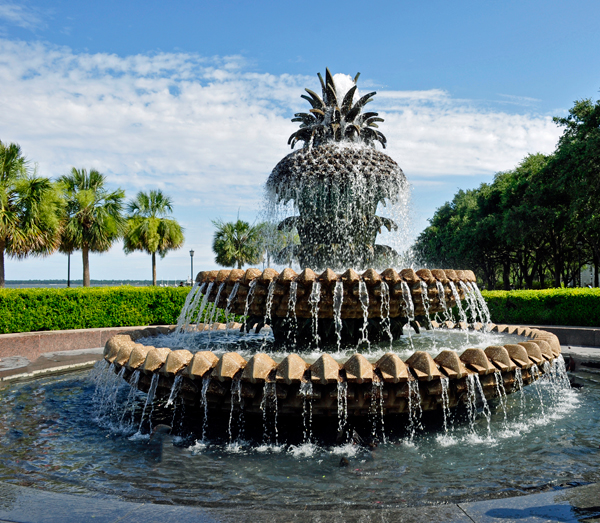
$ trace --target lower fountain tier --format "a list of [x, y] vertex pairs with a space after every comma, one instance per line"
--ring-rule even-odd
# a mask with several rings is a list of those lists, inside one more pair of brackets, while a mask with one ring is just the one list
[[180, 381], [181, 389], [180, 396], [185, 402], [199, 407], [205, 405], [209, 410], [230, 409], [232, 401], [238, 401], [238, 391], [243, 399], [244, 411], [259, 413], [266, 400], [276, 403], [279, 414], [301, 415], [305, 400], [311, 400], [314, 416], [331, 416], [337, 413], [340, 390], [347, 390], [348, 411], [352, 415], [367, 415], [373, 408], [375, 395], [379, 410], [386, 414], [407, 412], [411, 401], [418, 400], [423, 410], [436, 410], [443, 404], [444, 387], [448, 393], [449, 407], [465, 403], [475, 376], [479, 378], [485, 398], [497, 396], [501, 384], [508, 394], [536, 380], [541, 374], [554, 373], [562, 360], [558, 340], [554, 335], [543, 331], [527, 329], [522, 333], [532, 339], [518, 344], [466, 350], [459, 356], [455, 351], [443, 350], [435, 359], [425, 352], [416, 352], [404, 362], [395, 353], [387, 353], [373, 365], [360, 354], [355, 354], [342, 364], [325, 352], [315, 363], [308, 364], [297, 354], [291, 354], [278, 363], [266, 354], [257, 353], [248, 361], [234, 351], [218, 357], [209, 350], [193, 354], [186, 350], [175, 350], [145, 346], [135, 342], [127, 335], [114, 336], [106, 344], [104, 358], [125, 380], [138, 371], [137, 387], [146, 392], [154, 380], [157, 397], [169, 396], [176, 380]]
[[[456, 305], [456, 299], [464, 300], [467, 289], [473, 289], [476, 279], [472, 271], [436, 270], [422, 269], [416, 272], [411, 269], [404, 269], [398, 272], [391, 268], [379, 273], [370, 268], [361, 275], [351, 269], [340, 275], [329, 269], [318, 275], [309, 268], [298, 274], [288, 267], [280, 273], [269, 268], [262, 271], [252, 268], [245, 271], [236, 269], [215, 271], [203, 271], [198, 274], [196, 280], [201, 292], [206, 294], [208, 302], [216, 303], [217, 307], [238, 315], [266, 318], [268, 324], [273, 317], [284, 318], [317, 318], [333, 319], [338, 312], [341, 319], [362, 319], [365, 315], [369, 318], [422, 316], [431, 313], [441, 312]], [[341, 299], [336, 310], [336, 285]]]

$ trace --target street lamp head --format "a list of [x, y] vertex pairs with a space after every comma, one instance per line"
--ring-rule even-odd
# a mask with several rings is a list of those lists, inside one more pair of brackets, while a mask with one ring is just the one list
[[583, 242], [580, 240], [579, 240], [576, 245], [577, 245], [578, 250], [579, 249], [582, 249], [583, 246]]
[[194, 250], [190, 250], [189, 252], [191, 257], [195, 256], [194, 255]]

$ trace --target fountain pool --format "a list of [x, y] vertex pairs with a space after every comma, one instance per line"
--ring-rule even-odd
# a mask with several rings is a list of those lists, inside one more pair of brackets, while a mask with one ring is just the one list
[[[470, 426], [466, 409], [455, 411], [446, 431], [438, 416], [422, 415], [423, 428], [412, 437], [394, 425], [393, 418], [386, 419], [387, 441], [375, 447], [319, 441], [291, 444], [264, 444], [250, 439], [263, 431], [246, 419], [247, 439], [235, 437], [234, 441], [208, 438], [202, 443], [202, 418], [181, 425], [177, 414], [174, 421], [176, 438], [149, 442], [147, 436], [134, 436], [138, 428], [122, 421], [122, 410], [110, 411], [98, 419], [99, 397], [93, 397], [101, 371], [96, 369], [95, 375], [80, 373], [15, 385], [0, 392], [0, 480], [62, 492], [109, 496], [149, 502], [271, 508], [292, 507], [319, 508], [341, 506], [369, 507], [431, 504], [514, 495], [565, 484], [600, 481], [600, 384], [591, 381], [582, 389], [557, 389], [550, 381], [538, 380], [541, 396], [533, 385], [525, 388], [523, 395], [509, 394], [503, 407], [498, 400], [490, 402], [491, 431], [481, 411]], [[156, 408], [156, 423], [173, 423], [173, 409], [163, 405]], [[114, 406], [123, 406], [129, 387], [122, 383]], [[303, 429], [300, 421], [291, 427], [280, 426], [281, 432]], [[138, 393], [138, 408], [143, 408], [143, 393]], [[226, 416], [214, 423], [227, 426]]]

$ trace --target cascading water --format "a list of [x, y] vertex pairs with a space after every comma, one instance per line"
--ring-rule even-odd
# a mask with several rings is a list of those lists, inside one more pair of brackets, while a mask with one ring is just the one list
[[465, 314], [468, 318], [467, 313], [470, 313], [472, 321], [469, 323], [474, 323], [478, 321], [481, 316], [479, 313], [479, 308], [477, 302], [475, 298], [472, 294], [470, 289], [464, 282], [460, 281], [459, 284], [465, 295], [465, 300], [467, 304], [467, 311], [466, 309]]
[[[210, 282], [206, 288], [206, 292], [203, 297], [199, 307], [198, 308], [195, 321], [197, 326], [200, 324], [208, 302], [208, 298], [211, 292], [215, 282]], [[193, 307], [192, 310], [193, 313]]]
[[380, 311], [381, 317], [381, 323], [384, 331], [388, 337], [390, 341], [390, 350], [392, 349], [392, 345], [394, 340], [391, 330], [390, 311], [390, 300], [389, 287], [385, 281], [381, 281], [381, 307]]
[[209, 336], [209, 341], [212, 334], [212, 328], [217, 308], [221, 294], [222, 291], [225, 286], [225, 282], [222, 282], [219, 286], [215, 300], [209, 316], [208, 322]]
[[371, 434], [374, 441], [378, 440], [378, 434], [381, 434], [381, 440], [384, 444], [387, 442], [385, 433], [384, 410], [383, 404], [384, 400], [383, 382], [375, 375], [372, 384], [371, 391], [370, 418], [371, 416], [372, 425]]
[[337, 343], [337, 348], [339, 352], [341, 350], [342, 330], [343, 325], [341, 315], [341, 311], [343, 303], [343, 282], [339, 280], [335, 282], [333, 302], [334, 321]]
[[491, 412], [484, 394], [478, 374], [471, 374], [467, 376], [467, 405], [470, 431], [472, 434], [476, 434], [475, 427], [475, 423], [478, 409], [478, 405], [481, 405], [481, 411], [486, 419], [487, 425], [487, 431], [488, 437], [491, 433], [491, 428], [490, 424], [491, 418]]
[[276, 383], [265, 381], [263, 388], [262, 398], [260, 408], [263, 414], [263, 440], [265, 444], [278, 444], [278, 406], [276, 388]]
[[[235, 421], [237, 418], [238, 432], [238, 440], [243, 437], [243, 414], [242, 391], [242, 382], [238, 378], [231, 381], [231, 401], [229, 423], [228, 427], [229, 441], [230, 445], [234, 443], [234, 427]], [[234, 419], [234, 412], [236, 404], [240, 414]]]
[[444, 377], [445, 378], [441, 378], [442, 394], [442, 401], [443, 419], [444, 433], [447, 435], [449, 432], [448, 427], [451, 420], [450, 406], [449, 393], [449, 379]]
[[194, 282], [192, 288], [186, 297], [183, 307], [179, 315], [175, 331], [176, 334], [180, 333], [186, 321], [187, 316], [189, 313], [190, 306], [192, 301], [195, 297], [197, 293], [201, 293], [205, 286], [205, 284], [199, 285], [199, 282]]
[[496, 391], [499, 403], [503, 412], [504, 418], [504, 423], [506, 426], [507, 418], [507, 396], [502, 375], [498, 370], [494, 374], [495, 385], [496, 387]]
[[515, 383], [514, 387], [519, 391], [520, 395], [521, 418], [523, 418], [525, 410], [526, 405], [526, 401], [522, 374], [522, 370], [518, 366], [515, 370]]
[[[271, 322], [271, 311], [273, 303], [273, 295], [276, 284], [276, 280], [272, 280], [269, 284], [267, 295], [265, 310], [265, 313], [263, 321], [264, 325], [269, 325]], [[265, 334], [261, 348], [261, 351], [265, 347], [269, 336], [269, 332], [265, 333]]]
[[453, 296], [456, 302], [459, 315], [459, 322], [466, 324], [468, 324], [468, 320], [465, 312], [462, 306], [460, 296], [453, 281], [450, 281], [449, 284], [452, 291]]
[[343, 440], [346, 429], [348, 420], [348, 384], [344, 381], [337, 381], [337, 406], [338, 428], [338, 440]]
[[312, 288], [310, 296], [309, 301], [311, 307], [312, 323], [312, 337], [314, 345], [318, 350], [320, 339], [318, 328], [319, 324], [318, 320], [319, 316], [319, 304], [321, 297], [321, 284], [317, 281], [313, 281]]
[[402, 281], [401, 285], [403, 300], [406, 311], [406, 316], [408, 321], [408, 325], [407, 330], [409, 341], [411, 348], [414, 348], [410, 327], [410, 324], [415, 320], [414, 311], [414, 306], [410, 292], [410, 290], [406, 282]]
[[408, 381], [408, 385], [409, 393], [407, 398], [409, 419], [408, 423], [409, 441], [413, 441], [417, 430], [422, 430], [423, 428], [421, 421], [422, 415], [421, 395], [419, 389], [418, 381]]
[[291, 319], [290, 326], [290, 332], [292, 332], [293, 346], [297, 344], [296, 334], [298, 323], [296, 312], [297, 294], [297, 282], [293, 280], [290, 284], [290, 290], [288, 302], [288, 309], [286, 315], [286, 319]]
[[[451, 313], [448, 309], [445, 297], [445, 291], [443, 286], [440, 281], [436, 280], [436, 287], [438, 294], [438, 296], [443, 312], [444, 321], [451, 321], [452, 319]], [[438, 314], [436, 311], [436, 315]]]
[[207, 393], [210, 382], [210, 377], [207, 373], [204, 377], [202, 381], [201, 394], [201, 401], [203, 408], [203, 414], [202, 437], [202, 441], [206, 441], [206, 435], [208, 427], [208, 408]]
[[273, 279], [269, 284], [266, 303], [264, 321], [265, 324], [271, 324], [271, 311], [273, 303], [273, 295], [276, 283]]
[[301, 383], [299, 391], [300, 396], [303, 398], [303, 412], [302, 416], [304, 429], [303, 432], [303, 443], [311, 443], [312, 435], [312, 403], [311, 403], [313, 392], [313, 383], [309, 380]]
[[428, 288], [427, 284], [423, 281], [421, 281], [420, 284], [421, 290], [422, 302], [425, 314], [424, 316], [427, 322], [428, 320], [429, 322], [429, 311], [430, 301], [428, 292]]
[[362, 279], [359, 283], [359, 298], [363, 315], [363, 325], [361, 331], [361, 338], [360, 342], [363, 346], [370, 347], [370, 343], [368, 337], [368, 314], [369, 296], [366, 284]]
[[[194, 314], [197, 309], [198, 303], [203, 296], [204, 285], [201, 285], [196, 291], [193, 299], [190, 304], [187, 312], [185, 316], [183, 324], [179, 330], [175, 332], [180, 335], [188, 331], [189, 328], [193, 321]], [[209, 292], [212, 287], [209, 283]], [[198, 323], [198, 320], [195, 321]]]
[[236, 297], [239, 287], [240, 283], [239, 281], [235, 283], [231, 293], [228, 297], [225, 312], [224, 314], [226, 323], [226, 330], [229, 331], [230, 325], [229, 315], [233, 301]]
[[478, 287], [476, 282], [472, 282], [471, 284], [483, 315], [483, 322], [487, 327], [491, 322], [491, 315], [488, 307]]
[[146, 401], [143, 409], [139, 427], [138, 428], [138, 434], [142, 434], [142, 430], [145, 419], [146, 412], [149, 406], [150, 408], [150, 412], [148, 416], [149, 432], [151, 432], [152, 428], [152, 414], [154, 406], [154, 399], [160, 378], [159, 374], [153, 374], [149, 390], [148, 391]]
[[166, 407], [172, 406], [176, 400], [181, 390], [183, 382], [183, 375], [177, 375], [174, 380], [169, 397], [166, 404]]
[[[132, 431], [135, 418], [135, 408], [137, 395], [139, 394], [137, 388], [141, 373], [139, 370], [135, 370], [131, 375], [129, 379], [130, 390], [127, 397], [119, 423], [120, 430], [124, 433]], [[126, 421], [128, 417], [129, 421]]]
[[534, 380], [534, 388], [540, 403], [540, 407], [543, 419], [547, 418], [546, 417], [542, 392], [540, 386], [539, 380], [540, 376], [539, 368], [535, 364], [530, 368], [530, 372]]

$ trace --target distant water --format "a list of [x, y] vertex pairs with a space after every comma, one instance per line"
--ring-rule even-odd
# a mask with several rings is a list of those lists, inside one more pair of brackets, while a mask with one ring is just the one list
[[[67, 288], [67, 280], [7, 280], [5, 286], [8, 288]], [[137, 287], [152, 286], [152, 280], [91, 280], [91, 287], [131, 285]], [[179, 286], [180, 281], [172, 280], [159, 281], [157, 282], [159, 286], [168, 286], [170, 287]], [[82, 287], [82, 280], [71, 280], [71, 287]]]

